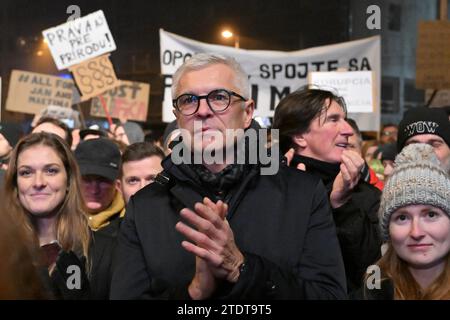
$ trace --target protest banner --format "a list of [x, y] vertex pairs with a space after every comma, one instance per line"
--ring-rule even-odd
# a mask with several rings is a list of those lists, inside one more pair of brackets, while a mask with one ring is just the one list
[[19, 70], [13, 70], [11, 74], [7, 99], [6, 104], [6, 110], [26, 113], [31, 114], [37, 114], [43, 109], [50, 105], [54, 105], [69, 108], [71, 107], [74, 90], [74, 82], [70, 79], [66, 79], [55, 76]]
[[371, 71], [354, 71], [350, 72], [339, 71], [335, 72], [311, 72], [308, 78], [309, 84], [314, 85], [322, 89], [329, 89], [338, 95], [343, 97], [346, 103], [348, 113], [370, 113], [374, 112], [373, 95], [374, 88], [372, 79], [373, 75]]
[[450, 89], [450, 21], [420, 21], [418, 31], [418, 39], [416, 55], [416, 87], [422, 89]]
[[116, 45], [108, 26], [106, 19], [102, 10], [99, 10], [84, 17], [69, 21], [68, 22], [46, 30], [42, 32], [58, 69], [61, 70], [112, 51], [116, 50]]
[[273, 117], [275, 107], [282, 98], [291, 92], [307, 84], [307, 77], [309, 72], [322, 71], [335, 71], [339, 69], [344, 69], [348, 71], [372, 71], [374, 75], [374, 111], [370, 113], [349, 113], [349, 116], [356, 120], [362, 131], [378, 131], [380, 124], [380, 94], [379, 90], [381, 82], [380, 36], [376, 36], [353, 41], [289, 52], [261, 50], [250, 50], [238, 49], [231, 47], [204, 43], [186, 38], [160, 29], [160, 47], [161, 71], [164, 83], [163, 102], [163, 122], [169, 122], [174, 120], [171, 91], [172, 75], [183, 62], [194, 54], [200, 52], [212, 52], [234, 57], [249, 75], [250, 89], [250, 96], [256, 103], [255, 116]]
[[109, 54], [89, 60], [69, 68], [72, 73], [76, 84], [81, 93], [80, 101], [85, 101], [117, 86], [119, 82], [117, 78], [111, 62], [109, 59]]
[[[119, 80], [119, 85], [113, 89], [107, 91], [102, 94], [108, 112], [111, 117], [121, 119], [141, 121], [146, 121], [147, 115], [150, 89], [150, 85], [146, 83]], [[90, 114], [93, 116], [105, 117], [106, 115], [99, 98], [97, 97], [92, 98]]]

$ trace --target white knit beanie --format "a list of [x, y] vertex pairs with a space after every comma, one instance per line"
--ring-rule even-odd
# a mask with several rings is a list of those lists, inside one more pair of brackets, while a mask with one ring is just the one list
[[388, 179], [384, 187], [379, 211], [381, 228], [382, 234], [385, 240], [389, 240], [389, 226], [390, 218], [393, 212], [402, 207], [419, 204], [424, 205], [430, 205], [442, 209], [450, 218], [450, 176], [445, 172], [436, 156], [432, 147], [427, 144], [415, 143], [404, 147], [400, 154], [398, 154], [395, 160], [395, 168], [393, 174]]

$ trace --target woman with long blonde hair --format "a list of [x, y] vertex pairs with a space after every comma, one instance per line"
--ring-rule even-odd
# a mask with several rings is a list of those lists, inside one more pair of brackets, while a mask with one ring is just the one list
[[[4, 187], [4, 199], [7, 210], [26, 230], [28, 241], [36, 244], [41, 248], [42, 258], [42, 264], [47, 267], [53, 293], [56, 298], [71, 299], [89, 298], [89, 285], [86, 272], [89, 268], [86, 260], [88, 256], [90, 240], [90, 234], [80, 190], [80, 175], [76, 161], [70, 149], [61, 138], [53, 134], [41, 132], [29, 135], [20, 140], [13, 151], [10, 160]], [[80, 268], [74, 268], [68, 269], [72, 265]], [[71, 275], [75, 276], [72, 280]]]
[[450, 299], [450, 178], [441, 166], [431, 146], [426, 144], [411, 144], [403, 149], [396, 159], [394, 173], [388, 180], [383, 191], [380, 213], [381, 230], [387, 243], [387, 250], [381, 259], [376, 264], [379, 268], [381, 279], [374, 279], [375, 273], [367, 276], [365, 285], [362, 291], [364, 299], [425, 300], [437, 300]]

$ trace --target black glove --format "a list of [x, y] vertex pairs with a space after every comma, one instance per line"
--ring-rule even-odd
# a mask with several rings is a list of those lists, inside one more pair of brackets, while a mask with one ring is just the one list
[[73, 251], [66, 252], [61, 250], [57, 258], [55, 268], [50, 276], [54, 290], [55, 296], [57, 299], [70, 300], [85, 300], [90, 298], [90, 289], [89, 282], [86, 271], [86, 257], [79, 258]]

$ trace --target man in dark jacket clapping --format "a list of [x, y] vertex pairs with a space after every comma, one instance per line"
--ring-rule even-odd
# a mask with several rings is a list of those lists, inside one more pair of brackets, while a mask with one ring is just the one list
[[[249, 97], [248, 77], [237, 62], [233, 59], [213, 54], [198, 54], [186, 61], [173, 76], [172, 92], [174, 111], [183, 139], [162, 163], [164, 169], [155, 182], [136, 193], [129, 202], [119, 236], [119, 250], [113, 278], [111, 299], [157, 298], [161, 299], [341, 299], [346, 297], [345, 275], [335, 228], [323, 183], [318, 179], [291, 168], [275, 166], [279, 159], [276, 152], [271, 164], [264, 160], [260, 152], [266, 150], [264, 141], [245, 144], [242, 136], [228, 136], [250, 127], [255, 104]], [[244, 155], [244, 161], [238, 161]]]

